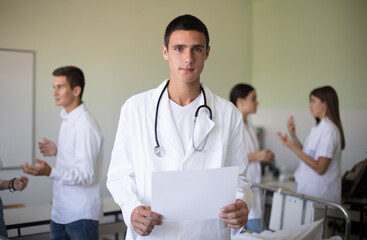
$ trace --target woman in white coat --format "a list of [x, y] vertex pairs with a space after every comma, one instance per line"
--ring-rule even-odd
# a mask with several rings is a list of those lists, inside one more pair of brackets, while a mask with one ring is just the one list
[[280, 132], [278, 135], [283, 144], [292, 150], [301, 160], [299, 166], [295, 172], [296, 186], [296, 192], [330, 201], [340, 203], [341, 199], [341, 152], [345, 147], [345, 140], [339, 112], [339, 104], [336, 91], [331, 86], [325, 86], [313, 90], [310, 94], [310, 107], [311, 113], [316, 120], [316, 124], [312, 129], [303, 146], [296, 135], [294, 116], [288, 118], [287, 127], [290, 137], [286, 134], [283, 136]]
[[[242, 114], [245, 128], [244, 128], [246, 147], [249, 165], [246, 177], [253, 183], [259, 184], [261, 181], [261, 166], [260, 162], [264, 162], [273, 163], [274, 159], [274, 154], [270, 149], [260, 150], [259, 147], [259, 143], [254, 128], [250, 124], [248, 120], [248, 115], [256, 113], [258, 103], [255, 89], [251, 86], [247, 84], [239, 84], [234, 86], [230, 94], [230, 100], [239, 110]], [[245, 228], [253, 232], [261, 232], [260, 225], [261, 227], [261, 219], [263, 210], [261, 200], [261, 194], [259, 189], [252, 189], [254, 199], [253, 206], [249, 214], [248, 221]]]

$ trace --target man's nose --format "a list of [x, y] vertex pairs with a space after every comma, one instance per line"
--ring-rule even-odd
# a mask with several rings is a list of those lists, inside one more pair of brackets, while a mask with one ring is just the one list
[[185, 62], [188, 63], [192, 63], [193, 55], [193, 51], [191, 49], [187, 49], [185, 52]]

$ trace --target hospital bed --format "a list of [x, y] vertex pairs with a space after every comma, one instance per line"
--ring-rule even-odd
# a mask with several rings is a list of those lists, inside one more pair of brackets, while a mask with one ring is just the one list
[[[232, 240], [279, 239], [287, 240], [294, 239], [343, 239], [339, 236], [335, 236], [335, 229], [328, 228], [328, 223], [334, 221], [334, 227], [336, 219], [345, 225], [343, 237], [344, 240], [349, 240], [351, 224], [350, 216], [347, 210], [339, 204], [332, 202], [297, 193], [284, 190], [279, 188], [258, 184], [252, 184], [252, 189], [261, 193], [264, 212], [261, 221], [263, 232], [259, 234], [246, 231], [236, 236], [232, 237]], [[314, 221], [314, 207], [322, 214], [318, 221]]]

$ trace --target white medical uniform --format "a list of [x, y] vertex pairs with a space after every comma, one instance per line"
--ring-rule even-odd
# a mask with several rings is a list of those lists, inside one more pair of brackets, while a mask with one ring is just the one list
[[[245, 124], [245, 129], [244, 127], [247, 154], [259, 151], [259, 143], [254, 129], [249, 123]], [[252, 188], [253, 198], [253, 205], [248, 217], [249, 220], [254, 219], [262, 219], [262, 209], [261, 194], [260, 189], [256, 188]], [[256, 161], [249, 161], [248, 169], [246, 177], [253, 183], [260, 184], [261, 182], [261, 166], [260, 162]]]
[[[155, 239], [163, 240], [190, 239], [194, 240], [201, 239], [230, 239], [230, 231], [220, 219], [191, 221], [171, 223], [163, 221], [162, 226], [156, 226], [148, 237], [142, 237], [133, 230], [131, 223], [131, 213], [137, 207], [143, 205], [151, 206], [151, 175], [152, 171], [187, 170], [218, 168], [229, 166], [239, 166], [240, 173], [246, 172], [247, 162], [243, 132], [243, 123], [241, 114], [231, 103], [213, 94], [204, 86], [208, 106], [212, 109], [213, 121], [209, 119], [207, 113], [200, 111], [196, 124], [195, 137], [195, 145], [200, 149], [208, 136], [205, 146], [205, 152], [200, 152], [190, 148], [186, 151], [182, 143], [172, 114], [167, 90], [166, 89], [160, 102], [157, 125], [158, 124], [157, 132], [159, 141], [165, 152], [164, 157], [157, 157], [154, 153], [155, 142], [154, 127], [157, 101], [166, 83], [167, 79], [158, 88], [134, 96], [127, 100], [122, 108], [110, 165], [108, 172], [107, 186], [117, 204], [121, 207], [125, 222], [128, 227], [126, 239]], [[239, 178], [239, 184], [236, 198], [245, 201], [250, 209], [252, 204], [252, 195], [248, 184]], [[187, 129], [190, 133], [193, 129]]]
[[339, 129], [333, 124], [331, 120], [326, 117], [320, 121], [318, 125], [314, 126], [306, 140], [303, 148], [303, 152], [316, 161], [320, 157], [330, 158], [331, 160], [327, 169], [323, 175], [320, 175], [310, 167], [302, 161], [301, 161], [295, 173], [296, 185], [296, 192], [330, 201], [340, 203], [341, 199], [341, 142]]

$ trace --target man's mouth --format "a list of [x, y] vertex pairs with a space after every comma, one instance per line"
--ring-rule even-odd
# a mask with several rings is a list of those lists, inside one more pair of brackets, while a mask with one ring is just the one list
[[180, 68], [181, 70], [186, 72], [190, 72], [194, 71], [194, 68], [190, 68], [184, 67], [185, 68]]

